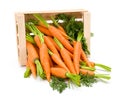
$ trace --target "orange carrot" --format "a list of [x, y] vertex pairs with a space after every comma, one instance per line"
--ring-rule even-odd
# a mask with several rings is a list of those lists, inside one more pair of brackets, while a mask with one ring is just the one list
[[48, 29], [44, 27], [39, 25], [40, 26], [36, 26], [40, 32], [41, 32], [49, 36], [53, 36], [52, 35]]
[[59, 56], [53, 53], [49, 50], [49, 54], [50, 54], [53, 61], [62, 68], [63, 68], [69, 72], [70, 72], [66, 65], [64, 63], [60, 58], [61, 57], [57, 57]]
[[84, 69], [80, 69], [80, 73], [84, 75], [88, 75], [87, 74], [92, 76], [95, 75], [94, 71], [92, 71]]
[[82, 48], [81, 50], [81, 57], [83, 61], [88, 65], [86, 66], [92, 67], [92, 66], [85, 53]]
[[29, 55], [28, 53], [28, 63], [30, 67], [30, 69], [34, 78], [36, 78], [36, 67], [34, 63], [32, 61], [30, 56]]
[[38, 47], [39, 49], [41, 46], [41, 44], [40, 39], [38, 35], [35, 35], [34, 38], [34, 40], [36, 44]]
[[91, 66], [94, 67], [95, 67], [95, 63], [94, 62], [90, 62]]
[[58, 39], [54, 38], [55, 41], [61, 49], [60, 48], [60, 53], [66, 65], [70, 71], [71, 73], [76, 74], [74, 66], [71, 58], [67, 51], [59, 41]]
[[67, 52], [71, 58], [72, 60], [73, 58], [73, 54], [66, 49]]
[[48, 55], [50, 66], [51, 67], [53, 67], [53, 62], [50, 56], [51, 55]]
[[43, 23], [39, 21], [39, 23], [38, 24], [43, 27], [46, 28], [46, 27]]
[[66, 35], [66, 33], [64, 29], [61, 25], [58, 25], [58, 29], [65, 33]]
[[54, 38], [52, 38], [48, 36], [49, 40], [53, 43], [57, 50], [60, 51], [60, 49], [58, 45], [57, 45], [53, 39]]
[[44, 36], [44, 39], [45, 43], [47, 46], [52, 52], [60, 57], [60, 56], [56, 48], [49, 38], [47, 37], [49, 36]]
[[50, 67], [49, 58], [48, 49], [45, 43], [42, 43], [40, 49], [40, 60], [46, 75], [48, 81], [50, 81]]
[[69, 36], [65, 33], [62, 31], [58, 29], [59, 33], [66, 39], [69, 39]]
[[39, 58], [38, 54], [35, 48], [30, 42], [26, 41], [26, 46], [28, 54], [29, 52], [29, 57], [30, 57], [32, 62], [34, 63], [36, 59], [40, 59]]
[[77, 74], [79, 74], [79, 70], [80, 64], [79, 65], [81, 51], [81, 44], [78, 40], [75, 44], [74, 42], [74, 47], [73, 60], [74, 66]]
[[73, 48], [70, 44], [69, 41], [64, 38], [61, 34], [58, 29], [51, 25], [49, 25], [48, 29], [54, 37], [55, 37], [63, 44], [65, 48], [69, 50], [71, 52], [73, 52]]
[[76, 72], [72, 61], [70, 56], [66, 50], [65, 48], [62, 48], [60, 51], [62, 57], [66, 65], [70, 71], [71, 73], [76, 74]]
[[64, 68], [56, 67], [52, 67], [51, 70], [51, 74], [57, 77], [64, 78], [69, 78], [75, 85], [80, 86], [80, 75], [74, 74], [67, 72]]
[[66, 72], [68, 72], [64, 69], [59, 67], [51, 67], [50, 70], [52, 75], [57, 76], [55, 77], [66, 78]]

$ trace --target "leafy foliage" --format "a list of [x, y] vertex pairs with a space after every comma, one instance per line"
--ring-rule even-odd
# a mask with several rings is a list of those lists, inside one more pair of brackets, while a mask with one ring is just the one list
[[90, 53], [87, 46], [86, 40], [84, 36], [83, 26], [83, 22], [81, 21], [76, 21], [74, 16], [72, 16], [64, 14], [60, 14], [56, 15], [56, 18], [55, 18], [57, 21], [62, 20], [63, 22], [62, 26], [63, 26], [68, 36], [70, 36], [72, 39], [77, 40], [78, 32], [81, 32], [82, 37], [81, 41], [83, 49], [84, 50], [86, 54], [90, 54]]
[[93, 84], [97, 82], [97, 78], [96, 80], [95, 76], [85, 75], [80, 74], [81, 76], [81, 85], [88, 87], [92, 87]]
[[67, 82], [66, 84], [65, 79], [54, 77], [56, 76], [52, 76], [51, 79], [53, 80], [50, 82], [50, 86], [54, 89], [52, 90], [56, 90], [60, 93], [62, 93], [64, 89], [65, 90], [67, 87]]

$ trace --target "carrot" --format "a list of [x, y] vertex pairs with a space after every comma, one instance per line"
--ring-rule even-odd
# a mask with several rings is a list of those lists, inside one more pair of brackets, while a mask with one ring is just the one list
[[58, 29], [51, 25], [48, 27], [48, 28], [52, 35], [58, 39], [64, 46], [64, 47], [70, 51], [72, 53], [73, 52], [73, 48], [70, 44], [69, 41], [64, 38], [60, 33]]
[[42, 78], [46, 77], [45, 76], [43, 70], [39, 61], [39, 56], [36, 50], [32, 44], [30, 42], [26, 41], [26, 46], [28, 54], [30, 58], [31, 62], [36, 64], [37, 71], [37, 75], [38, 75]]
[[70, 72], [66, 65], [64, 63], [60, 58], [61, 57], [57, 57], [59, 56], [53, 53], [49, 50], [50, 51], [48, 51], [51, 56], [52, 60], [58, 65], [63, 68], [69, 72]]
[[65, 69], [61, 68], [58, 66], [54, 67], [53, 66], [50, 70], [52, 75], [53, 75], [57, 77], [64, 78], [68, 78], [66, 77], [66, 73], [67, 71]]
[[77, 74], [79, 74], [79, 70], [80, 66], [79, 62], [80, 62], [81, 48], [82, 50], [80, 39], [81, 41], [81, 33], [79, 32], [77, 37], [77, 41], [75, 42], [74, 40], [73, 44], [74, 46], [73, 59], [74, 66]]
[[48, 29], [39, 25], [40, 26], [35, 26], [39, 29], [38, 30], [45, 34], [49, 36], [53, 36], [52, 35]]
[[44, 39], [45, 43], [47, 46], [52, 52], [60, 57], [60, 56], [56, 48], [49, 38], [48, 36], [44, 36]]
[[36, 44], [38, 47], [39, 49], [41, 46], [41, 44], [40, 39], [38, 35], [35, 35], [34, 38], [34, 40]]
[[92, 67], [92, 66], [85, 53], [82, 48], [81, 50], [81, 57], [83, 61], [88, 65], [86, 66]]
[[64, 29], [61, 25], [58, 25], [59, 30], [60, 30], [66, 34], [65, 30]]
[[79, 65], [81, 51], [81, 46], [80, 42], [76, 42], [74, 45], [73, 60], [74, 66], [77, 74], [79, 74], [79, 70], [80, 64]]
[[49, 70], [51, 70], [51, 74], [57, 77], [64, 78], [69, 78], [75, 85], [80, 86], [80, 75], [74, 74], [69, 73], [68, 71], [63, 68], [57, 67], [53, 67]]
[[76, 72], [72, 61], [70, 56], [66, 50], [65, 48], [62, 48], [60, 51], [62, 57], [64, 61], [71, 73], [76, 74]]
[[92, 71], [84, 69], [80, 69], [80, 73], [84, 75], [88, 75], [87, 74], [92, 76], [95, 75], [94, 71]]
[[49, 40], [53, 43], [57, 50], [60, 51], [60, 49], [58, 45], [57, 45], [53, 39], [54, 38], [52, 38], [48, 36]]
[[70, 71], [71, 73], [76, 74], [74, 66], [70, 56], [67, 51], [59, 41], [59, 39], [58, 41], [55, 37], [54, 39], [55, 41], [61, 49], [60, 50], [61, 55], [66, 65]]
[[47, 80], [50, 81], [50, 67], [49, 58], [48, 49], [45, 43], [42, 43], [41, 47], [40, 48], [40, 60], [46, 75]]
[[90, 62], [91, 66], [94, 67], [95, 67], [95, 63], [94, 62]]
[[59, 32], [65, 39], [69, 39], [69, 36], [65, 33], [59, 29], [57, 28]]
[[34, 78], [36, 78], [36, 67], [32, 60], [31, 59], [31, 58], [28, 53], [28, 63], [31, 71]]
[[45, 24], [39, 21], [39, 23], [38, 24], [43, 27], [46, 28], [46, 26], [44, 25]]
[[50, 66], [51, 67], [53, 67], [53, 62], [50, 56], [51, 55], [48, 55]]
[[67, 52], [71, 58], [72, 60], [73, 58], [73, 54], [66, 49]]
[[35, 48], [30, 42], [26, 41], [26, 45], [27, 51], [29, 55], [29, 57], [30, 57], [32, 62], [34, 63], [36, 59], [40, 59], [39, 58], [38, 54]]

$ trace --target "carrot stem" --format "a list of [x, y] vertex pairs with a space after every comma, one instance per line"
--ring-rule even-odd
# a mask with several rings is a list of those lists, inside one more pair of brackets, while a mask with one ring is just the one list
[[44, 43], [44, 37], [43, 39], [44, 34], [40, 32], [37, 28], [32, 22], [28, 22], [27, 24], [26, 22], [26, 27], [33, 33], [35, 34], [33, 35], [38, 35], [40, 38], [41, 43]]
[[105, 74], [95, 74], [95, 77], [98, 78], [102, 78], [108, 80], [111, 78], [109, 75]]
[[105, 65], [97, 63], [95, 63], [95, 67], [96, 66], [100, 67], [107, 71], [111, 72], [111, 68]]
[[52, 15], [51, 18], [55, 26], [59, 27], [59, 25], [55, 19], [54, 19]]
[[91, 67], [83, 66], [80, 67], [83, 69], [90, 70], [91, 71], [95, 71], [95, 68]]
[[37, 69], [37, 75], [39, 75], [43, 80], [45, 78], [45, 74], [41, 65], [41, 64], [37, 58], [35, 61], [35, 62]]
[[33, 44], [35, 44], [35, 42], [32, 36], [28, 33], [26, 33], [26, 40], [32, 43]]
[[55, 36], [54, 39], [54, 40], [61, 49], [64, 48], [62, 44], [60, 42]]
[[75, 85], [80, 86], [80, 77], [81, 79], [80, 75], [74, 74], [72, 74], [68, 72], [66, 73], [66, 77], [68, 77]]
[[50, 55], [54, 55], [53, 54], [48, 48], [48, 52]]
[[81, 32], [81, 31], [78, 32], [77, 41], [79, 41], [80, 42], [83, 36]]
[[33, 16], [41, 22], [42, 22], [48, 29], [49, 25], [43, 17], [39, 14], [33, 14]]
[[30, 76], [31, 72], [31, 71], [29, 67], [27, 67], [25, 72], [24, 73], [24, 78], [28, 78]]

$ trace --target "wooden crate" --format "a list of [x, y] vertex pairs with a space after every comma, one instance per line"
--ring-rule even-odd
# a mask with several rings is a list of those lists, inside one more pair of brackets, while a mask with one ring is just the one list
[[35, 18], [32, 15], [32, 14], [37, 13], [41, 14], [46, 20], [50, 20], [50, 17], [48, 16], [53, 16], [60, 13], [64, 13], [66, 14], [73, 15], [77, 18], [81, 19], [83, 21], [84, 25], [84, 34], [87, 41], [88, 47], [89, 50], [90, 48], [90, 13], [88, 11], [84, 10], [80, 10], [82, 9], [78, 10], [72, 10], [56, 11], [45, 11], [41, 12], [43, 11], [39, 12], [27, 12], [15, 13], [16, 27], [17, 44], [18, 52], [18, 57], [20, 65], [25, 65], [26, 63], [27, 56], [26, 53], [26, 45], [25, 32], [26, 34], [25, 30], [26, 32], [25, 27], [25, 23], [28, 19]]

